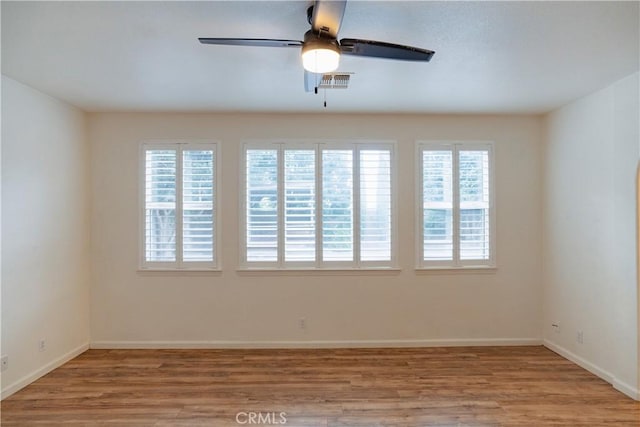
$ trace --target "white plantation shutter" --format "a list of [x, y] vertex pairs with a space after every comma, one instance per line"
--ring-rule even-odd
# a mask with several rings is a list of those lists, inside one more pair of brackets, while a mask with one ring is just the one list
[[183, 219], [183, 258], [184, 262], [193, 261], [214, 261], [214, 223], [213, 219], [214, 205], [214, 154], [212, 150], [183, 150], [183, 205], [182, 209]]
[[493, 265], [493, 244], [492, 237], [493, 217], [491, 196], [491, 144], [481, 143], [461, 143], [439, 144], [420, 143], [419, 147], [421, 155], [420, 170], [422, 186], [420, 197], [422, 205], [420, 213], [422, 232], [422, 256], [419, 263], [424, 267], [435, 266], [465, 267]]
[[315, 182], [315, 150], [299, 150], [284, 150], [284, 189], [285, 193], [284, 208], [284, 227], [285, 261], [314, 261], [316, 257], [316, 249], [315, 230], [316, 226], [315, 215]]
[[360, 249], [362, 261], [387, 261], [391, 259], [391, 155], [390, 150], [367, 150], [360, 150]]
[[322, 150], [322, 237], [323, 261], [353, 261], [354, 257], [353, 192], [353, 150], [327, 150]]
[[285, 268], [345, 268], [390, 267], [392, 263], [393, 230], [392, 175], [392, 144], [330, 143], [267, 143], [247, 143], [244, 148], [245, 162], [245, 219], [242, 230], [246, 235], [244, 250], [245, 267]]
[[176, 260], [176, 150], [148, 150], [145, 154], [145, 242], [144, 255], [146, 261], [159, 262], [172, 262]]
[[422, 155], [422, 198], [423, 204], [422, 208], [423, 216], [423, 259], [431, 261], [442, 260], [453, 261], [453, 186], [452, 182], [453, 152], [449, 150], [435, 149], [433, 150], [423, 150]]
[[461, 150], [459, 154], [460, 214], [460, 259], [465, 260], [488, 260], [490, 255], [489, 236], [489, 161], [488, 150], [475, 151]]
[[141, 268], [192, 269], [210, 269], [216, 267], [215, 239], [216, 183], [216, 167], [215, 144], [165, 143], [142, 143], [144, 179], [143, 212], [143, 240], [141, 260]]
[[278, 150], [249, 149], [246, 154], [246, 261], [257, 262], [278, 261]]

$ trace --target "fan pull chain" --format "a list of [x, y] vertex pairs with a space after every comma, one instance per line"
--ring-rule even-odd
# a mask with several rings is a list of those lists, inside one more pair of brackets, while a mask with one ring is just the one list
[[315, 78], [314, 93], [315, 94], [317, 95], [318, 94], [318, 90], [319, 84], [320, 84], [319, 79], [317, 74], [315, 74]]

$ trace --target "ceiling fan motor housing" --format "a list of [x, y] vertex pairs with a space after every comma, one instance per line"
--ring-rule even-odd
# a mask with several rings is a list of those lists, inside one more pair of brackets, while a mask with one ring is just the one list
[[304, 38], [303, 52], [308, 49], [330, 49], [340, 53], [340, 50], [337, 39], [324, 35], [320, 33], [316, 33], [312, 30], [310, 30], [305, 33]]

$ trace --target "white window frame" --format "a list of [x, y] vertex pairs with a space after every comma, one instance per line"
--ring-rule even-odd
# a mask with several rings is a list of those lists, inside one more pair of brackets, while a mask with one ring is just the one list
[[[416, 198], [416, 229], [417, 233], [416, 246], [416, 270], [453, 270], [476, 269], [496, 269], [496, 209], [494, 145], [493, 141], [417, 141], [415, 150]], [[489, 258], [485, 260], [460, 260], [460, 240], [459, 229], [460, 225], [459, 178], [459, 151], [481, 151], [485, 149], [488, 153], [489, 171]], [[424, 237], [423, 164], [422, 159], [424, 150], [448, 150], [452, 152], [452, 229], [453, 255], [452, 260], [424, 260]]]
[[[221, 265], [221, 219], [220, 210], [221, 190], [221, 166], [219, 145], [216, 141], [206, 140], [149, 140], [141, 141], [139, 145], [139, 270], [144, 271], [220, 271]], [[183, 200], [182, 196], [183, 192], [183, 158], [182, 153], [186, 150], [202, 150], [213, 151], [214, 182], [213, 209], [213, 261], [183, 261], [182, 256], [183, 247], [182, 224]], [[176, 260], [168, 262], [146, 261], [146, 194], [145, 190], [146, 180], [146, 154], [147, 150], [176, 150]]]
[[[239, 270], [389, 270], [397, 270], [397, 160], [395, 141], [327, 141], [275, 140], [251, 140], [243, 143], [240, 159], [240, 195]], [[284, 196], [278, 191], [278, 238], [277, 261], [247, 261], [247, 217], [246, 192], [247, 188], [246, 153], [250, 149], [265, 150], [277, 150], [278, 154], [277, 177], [278, 189], [284, 189], [284, 150], [315, 150], [315, 218], [316, 248], [314, 261], [285, 261], [283, 236], [284, 232]], [[344, 150], [353, 150], [353, 230], [354, 234], [353, 261], [322, 261], [323, 246], [322, 241], [322, 153], [323, 149]], [[383, 261], [362, 261], [360, 250], [360, 161], [359, 152], [368, 149], [385, 149], [390, 151], [391, 208], [390, 217], [390, 259]]]

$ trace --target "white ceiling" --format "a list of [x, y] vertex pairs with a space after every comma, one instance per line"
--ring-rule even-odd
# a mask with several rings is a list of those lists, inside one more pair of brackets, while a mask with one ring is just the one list
[[[88, 111], [227, 111], [308, 112], [321, 111], [324, 96], [304, 92], [299, 49], [199, 45], [197, 37], [231, 37], [301, 39], [309, 27], [306, 18], [307, 1], [145, 2], [2, 2], [2, 73]], [[339, 38], [360, 38], [412, 45], [437, 51], [430, 63], [414, 63], [343, 56], [340, 70], [355, 72], [348, 90], [326, 90], [329, 112], [482, 113], [535, 113], [548, 111], [605, 86], [639, 69], [639, 2], [502, 2], [348, 1]]]

